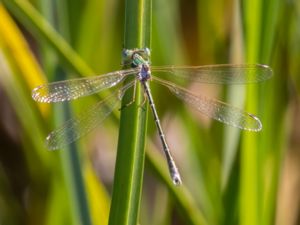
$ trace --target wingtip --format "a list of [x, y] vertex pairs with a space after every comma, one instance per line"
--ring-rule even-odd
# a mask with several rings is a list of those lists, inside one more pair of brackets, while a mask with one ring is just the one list
[[52, 132], [46, 137], [45, 144], [46, 148], [50, 151], [54, 151], [59, 149], [59, 148], [55, 142], [54, 140], [53, 142], [53, 136]]
[[49, 102], [47, 97], [43, 95], [43, 91], [40, 90], [45, 86], [41, 85], [33, 89], [31, 95], [34, 101], [38, 102], [45, 103]]
[[33, 89], [31, 94], [32, 98], [36, 101], [38, 101], [39, 97], [39, 93], [38, 90], [42, 87], [40, 86], [37, 87]]
[[258, 64], [258, 66], [259, 66], [265, 70], [266, 71], [265, 75], [265, 79], [268, 79], [272, 77], [273, 76], [273, 72], [272, 68], [268, 65], [264, 64]]
[[252, 114], [249, 114], [251, 118], [253, 118], [255, 122], [255, 126], [254, 124], [253, 128], [247, 129], [247, 130], [256, 132], [260, 132], [261, 131], [263, 127], [262, 123], [258, 117]]

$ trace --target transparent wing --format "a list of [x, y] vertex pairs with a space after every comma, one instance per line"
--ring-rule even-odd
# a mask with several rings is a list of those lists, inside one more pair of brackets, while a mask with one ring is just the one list
[[49, 150], [53, 150], [58, 149], [67, 145], [73, 142], [79, 138], [83, 136], [89, 132], [101, 123], [116, 107], [123, 96], [126, 90], [134, 84], [134, 80], [126, 85], [121, 89], [117, 91], [102, 101], [101, 101], [94, 105], [89, 109], [76, 117], [73, 118], [64, 123], [63, 125], [49, 134], [46, 139], [46, 144]]
[[134, 68], [136, 69], [131, 69], [112, 72], [104, 75], [86, 78], [73, 79], [55, 82], [47, 84], [42, 85], [35, 88], [32, 92], [32, 97], [35, 101], [47, 103], [56, 102], [60, 102], [72, 100], [84, 96], [90, 95], [100, 91], [114, 86], [124, 79], [127, 75], [134, 74], [138, 72], [138, 68]]
[[242, 129], [252, 131], [259, 131], [262, 129], [262, 125], [260, 121], [257, 117], [242, 110], [217, 100], [206, 98], [201, 96], [197, 96], [185, 89], [177, 86], [176, 85], [158, 78], [153, 78], [153, 80], [165, 86], [175, 95], [180, 99], [186, 102], [197, 109], [199, 111], [207, 116], [229, 125]]
[[167, 75], [170, 79], [175, 78], [204, 83], [227, 84], [240, 84], [260, 82], [266, 80], [272, 76], [272, 72], [271, 68], [265, 65], [255, 64], [243, 64], [239, 65], [229, 64], [223, 64], [218, 65], [198, 66], [169, 66], [153, 67], [151, 68], [153, 72], [158, 72], [162, 75]]

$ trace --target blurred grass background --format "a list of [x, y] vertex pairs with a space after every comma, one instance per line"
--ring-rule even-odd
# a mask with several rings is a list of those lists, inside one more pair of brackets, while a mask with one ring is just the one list
[[[299, 94], [300, 84], [300, 2], [296, 0], [283, 1], [277, 0], [209, 1], [193, 0], [163, 1], [153, 0], [151, 49], [153, 65], [196, 65], [226, 63], [261, 63], [270, 65], [275, 73], [271, 80], [258, 85], [221, 87], [213, 85], [182, 84], [195, 93], [218, 98], [258, 115], [263, 124], [263, 130], [259, 133], [242, 132], [204, 117], [185, 106], [163, 88], [152, 84], [153, 93], [164, 130], [183, 177], [184, 187], [176, 188], [171, 184], [163, 157], [159, 151], [160, 145], [151, 115], [148, 120], [148, 132], [146, 165], [139, 220], [139, 224], [234, 224], [291, 225], [300, 224], [300, 172], [300, 132], [299, 128], [300, 120]], [[118, 110], [93, 132], [63, 151], [49, 152], [44, 148], [44, 139], [48, 133], [73, 114], [77, 114], [99, 100], [103, 95], [95, 96], [76, 101], [69, 106], [36, 104], [31, 98], [31, 90], [36, 86], [45, 82], [73, 77], [101, 74], [120, 69], [121, 51], [123, 46], [125, 5], [123, 1], [87, 0], [2, 0], [0, 7], [0, 117], [0, 224], [108, 224], [118, 135]], [[62, 107], [69, 107], [69, 113], [62, 113]]]

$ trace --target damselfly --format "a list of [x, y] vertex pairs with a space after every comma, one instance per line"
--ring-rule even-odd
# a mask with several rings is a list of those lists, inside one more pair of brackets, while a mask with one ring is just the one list
[[132, 64], [132, 68], [113, 72], [98, 76], [93, 77], [65, 80], [42, 85], [35, 88], [32, 93], [33, 99], [39, 102], [47, 103], [69, 101], [85, 96], [93, 94], [112, 87], [118, 84], [126, 78], [135, 75], [134, 79], [116, 91], [108, 97], [98, 103], [77, 117], [70, 119], [63, 125], [49, 134], [45, 140], [49, 149], [57, 149], [73, 142], [90, 131], [98, 125], [115, 109], [127, 90], [131, 87], [136, 85], [137, 81], [141, 83], [150, 105], [158, 131], [159, 135], [167, 161], [172, 180], [175, 185], [181, 184], [181, 178], [170, 151], [163, 132], [154, 103], [148, 81], [150, 79], [166, 87], [176, 96], [207, 116], [229, 125], [242, 129], [250, 131], [259, 131], [263, 128], [260, 120], [255, 116], [251, 114], [220, 101], [196, 95], [183, 88], [163, 79], [153, 76], [151, 72], [155, 73], [172, 75], [173, 77], [195, 82], [219, 84], [240, 84], [260, 82], [269, 78], [272, 74], [272, 70], [266, 65], [253, 64], [235, 65], [228, 64], [220, 65], [198, 66], [150, 66], [149, 62], [150, 52], [148, 48], [142, 49], [123, 50], [123, 62]]

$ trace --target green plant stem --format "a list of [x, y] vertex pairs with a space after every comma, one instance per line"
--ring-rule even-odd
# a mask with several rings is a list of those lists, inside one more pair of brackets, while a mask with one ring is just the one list
[[[145, 144], [147, 112], [147, 104], [140, 106], [144, 100], [139, 83], [136, 90], [135, 102], [122, 110], [120, 124], [118, 148], [115, 172], [115, 176], [109, 222], [110, 225], [120, 225], [124, 224], [129, 225], [133, 225], [137, 224], [141, 194], [143, 177], [145, 149], [144, 148]], [[151, 0], [127, 0], [125, 8], [125, 28], [124, 47], [128, 49], [146, 47], [150, 47], [151, 13]], [[132, 100], [133, 91], [128, 91], [124, 97], [122, 104], [125, 105]]]
[[[282, 109], [282, 104], [279, 104], [281, 98], [276, 97], [274, 104], [271, 97], [273, 88], [271, 85], [272, 80], [267, 82], [266, 86], [263, 90], [260, 86], [247, 86], [247, 92], [248, 100], [246, 106], [246, 110], [252, 112], [259, 112], [260, 107], [264, 109], [260, 112], [263, 125], [263, 130], [259, 133], [244, 133], [243, 138], [241, 154], [241, 181], [240, 204], [240, 223], [245, 225], [249, 224], [265, 224], [263, 225], [273, 224], [273, 220], [274, 204], [276, 196], [276, 189], [269, 189], [269, 183], [276, 183], [279, 162], [280, 158], [273, 157], [280, 152], [281, 133], [282, 127], [272, 129], [273, 124], [281, 124], [281, 116], [276, 117], [277, 113]], [[244, 15], [246, 40], [245, 44], [246, 48], [246, 58], [248, 62], [270, 63], [270, 57], [272, 53], [272, 45], [274, 38], [274, 34], [278, 12], [278, 1], [272, 1], [272, 4], [267, 4], [268, 1], [244, 0]], [[279, 110], [271, 104], [281, 106]], [[266, 172], [264, 168], [268, 168], [268, 175], [265, 177]], [[276, 118], [276, 123], [271, 121]], [[270, 165], [272, 160], [272, 170]], [[276, 143], [272, 148], [269, 147]]]
[[[260, 179], [259, 172], [261, 168], [261, 161], [259, 157], [258, 146], [258, 133], [243, 132], [243, 137], [241, 155], [241, 170], [240, 215], [240, 223], [245, 225], [256, 224], [260, 224], [261, 218], [261, 212], [262, 208], [260, 203], [262, 183]], [[259, 54], [258, 50], [260, 46], [260, 32], [261, 24], [260, 22], [262, 14], [261, 15], [262, 6], [261, 1], [253, 0], [255, 1], [247, 1], [244, 2], [246, 6], [244, 11], [245, 29], [246, 34], [245, 38], [246, 54], [246, 62], [249, 63], [258, 62], [258, 58]], [[247, 94], [246, 111], [257, 113], [258, 107], [258, 86], [247, 86]], [[255, 12], [255, 17], [253, 16], [253, 12]]]

